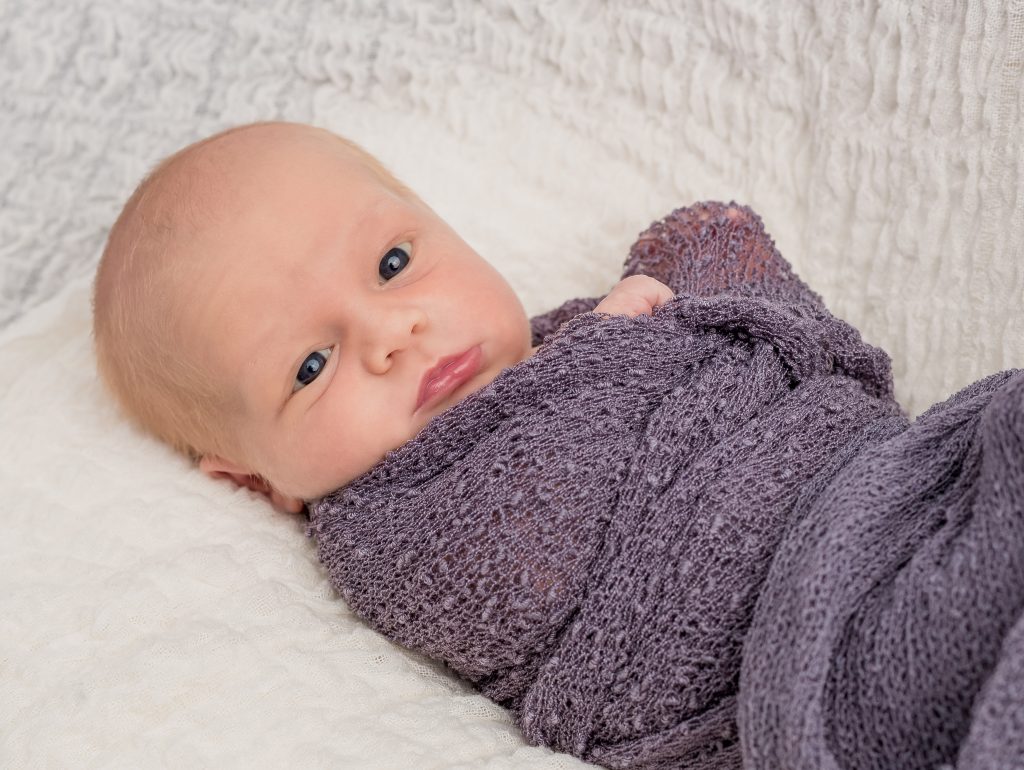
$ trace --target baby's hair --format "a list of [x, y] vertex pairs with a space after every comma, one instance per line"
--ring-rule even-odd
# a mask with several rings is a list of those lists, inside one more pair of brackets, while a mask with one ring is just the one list
[[189, 311], [189, 298], [183, 282], [193, 261], [182, 257], [191, 240], [221, 213], [214, 210], [210, 177], [221, 176], [213, 151], [222, 139], [257, 127], [316, 131], [339, 142], [387, 187], [403, 197], [419, 201], [412, 191], [393, 176], [377, 159], [354, 142], [320, 128], [277, 121], [264, 121], [233, 127], [189, 145], [158, 162], [134, 190], [111, 229], [92, 284], [93, 341], [99, 375], [127, 420], [194, 461], [212, 453], [242, 461], [243, 449], [230, 428], [242, 405], [235, 394], [226, 392], [182, 349], [181, 340], [185, 332], [180, 321]]

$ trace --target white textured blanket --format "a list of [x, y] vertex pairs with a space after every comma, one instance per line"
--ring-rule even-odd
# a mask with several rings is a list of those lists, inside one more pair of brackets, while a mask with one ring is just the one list
[[230, 125], [273, 118], [315, 123], [347, 135], [377, 154], [509, 278], [532, 316], [574, 296], [594, 296], [608, 291], [635, 236], [663, 211], [701, 199], [733, 199], [754, 206], [797, 271], [836, 312], [893, 355], [897, 397], [913, 415], [984, 374], [1024, 364], [1024, 6], [1019, 0], [942, 3], [874, 2], [703, 3], [450, 1], [244, 4], [211, 0], [8, 2], [0, 3], [0, 487], [4, 505], [0, 566], [0, 757], [4, 766], [168, 766], [566, 768], [586, 766], [569, 757], [526, 745], [506, 714], [429, 660], [393, 645], [358, 621], [332, 591], [299, 522], [274, 513], [263, 501], [202, 476], [168, 451], [119, 422], [97, 382], [90, 350], [88, 284], [108, 228], [136, 183], [154, 163], [182, 145]]

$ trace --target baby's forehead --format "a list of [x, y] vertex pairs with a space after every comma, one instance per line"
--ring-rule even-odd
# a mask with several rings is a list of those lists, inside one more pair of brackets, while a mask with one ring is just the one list
[[325, 164], [339, 163], [350, 167], [354, 170], [365, 168], [368, 160], [373, 161], [372, 156], [363, 156], [339, 137], [323, 130], [305, 126], [271, 126], [260, 127], [223, 137], [219, 143], [214, 143], [207, 149], [226, 174], [247, 175], [254, 170], [263, 167], [274, 167], [277, 172], [293, 167], [299, 170], [319, 169]]
[[[214, 280], [230, 283], [233, 276], [245, 277], [255, 268], [251, 261], [256, 251], [266, 251], [267, 238], [276, 237], [291, 250], [307, 239], [315, 238], [324, 218], [321, 211], [335, 199], [345, 205], [335, 205], [328, 218], [336, 228], [349, 212], [361, 211], [379, 200], [396, 197], [383, 180], [338, 138], [332, 134], [274, 130], [259, 136], [240, 135], [235, 141], [182, 160], [166, 202], [178, 212], [170, 215], [177, 235], [173, 249], [180, 273], [192, 273], [182, 290], [191, 291], [196, 283]], [[337, 173], [338, 168], [325, 167], [325, 155], [344, 165], [346, 173]], [[368, 225], [376, 217], [367, 217]]]

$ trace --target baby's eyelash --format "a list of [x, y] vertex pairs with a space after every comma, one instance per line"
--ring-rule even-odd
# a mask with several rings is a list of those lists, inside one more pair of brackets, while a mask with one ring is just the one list
[[[329, 347], [312, 352], [305, 357], [298, 371], [294, 376], [292, 393], [299, 391], [316, 380], [322, 373], [333, 351], [333, 347]], [[303, 369], [308, 361], [315, 355], [319, 355], [324, 361], [318, 363], [316, 368], [309, 372], [312, 376], [310, 379], [304, 382], [300, 382], [300, 378], [303, 374]]]
[[[397, 270], [396, 275], [403, 270], [412, 261], [413, 247], [411, 241], [404, 241], [389, 248], [382, 257], [378, 266], [378, 272], [381, 273], [381, 267], [387, 263], [390, 270]], [[392, 259], [397, 260], [401, 264], [401, 257], [391, 254], [397, 250], [405, 255], [405, 264], [399, 268], [398, 265], [392, 265]], [[389, 280], [395, 276], [393, 275], [384, 280]]]

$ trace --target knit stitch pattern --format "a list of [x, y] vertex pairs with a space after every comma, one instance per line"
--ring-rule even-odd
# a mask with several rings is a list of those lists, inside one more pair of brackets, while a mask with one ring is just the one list
[[887, 768], [1024, 768], [1024, 370], [1007, 370], [979, 380], [921, 414], [909, 429], [854, 456], [822, 490], [808, 490], [792, 514], [792, 528], [778, 549], [748, 634], [741, 675], [740, 724], [747, 769]]

